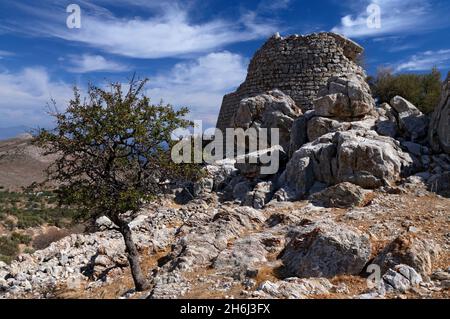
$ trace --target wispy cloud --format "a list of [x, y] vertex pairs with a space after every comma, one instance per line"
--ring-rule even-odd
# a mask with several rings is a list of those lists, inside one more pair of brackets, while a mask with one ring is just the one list
[[419, 53], [412, 56], [408, 59], [404, 61], [397, 64], [395, 68], [395, 72], [408, 71], [421, 71], [430, 70], [434, 67], [442, 68], [446, 68], [450, 67], [450, 49], [441, 49], [443, 50], [429, 51]]
[[[402, 0], [359, 0], [353, 3], [350, 13], [341, 18], [341, 23], [333, 28], [332, 31], [340, 33], [350, 37], [362, 38], [363, 37], [370, 37], [394, 34], [416, 33], [440, 27], [444, 24], [448, 23], [447, 19], [437, 16], [439, 12], [434, 8], [431, 0], [410, 0], [406, 1]], [[370, 14], [367, 9], [370, 4], [375, 4], [379, 6], [381, 10], [381, 28], [368, 27], [367, 21]]]
[[259, 4], [257, 10], [280, 10], [288, 8], [292, 2], [292, 0], [262, 0]]
[[8, 51], [4, 50], [0, 50], [0, 59], [2, 59], [6, 57], [10, 57], [15, 55], [15, 53]]
[[[61, 2], [55, 1], [60, 4], [59, 10], [54, 7], [37, 8], [24, 5], [17, 7], [32, 18], [13, 27], [17, 30], [38, 36], [50, 36], [80, 43], [114, 54], [135, 58], [156, 58], [171, 57], [210, 52], [229, 44], [252, 40], [268, 36], [278, 30], [272, 21], [262, 20], [253, 12], [246, 12], [232, 20], [227, 20], [218, 18], [203, 22], [193, 22], [190, 18], [189, 10], [177, 3], [155, 6], [153, 13], [148, 12], [150, 6], [146, 6], [142, 17], [117, 17], [107, 10], [97, 6], [84, 7], [82, 0], [81, 29], [67, 29], [65, 22], [67, 15]], [[144, 6], [143, 2], [135, 0], [133, 4]]]
[[177, 106], [189, 106], [191, 111], [190, 118], [203, 120], [209, 125], [214, 126], [223, 95], [232, 91], [245, 79], [248, 61], [240, 55], [225, 51], [221, 52], [208, 54], [190, 62], [177, 63], [167, 74], [162, 74], [150, 79], [149, 88], [147, 92], [151, 98], [158, 100], [162, 98], [167, 102]]
[[23, 125], [31, 127], [49, 124], [50, 120], [46, 113], [46, 105], [54, 98], [59, 106], [65, 106], [72, 95], [72, 88], [64, 82], [52, 81], [48, 73], [44, 68], [38, 67], [31, 68], [26, 68], [17, 73], [9, 72], [4, 72], [0, 73], [0, 127], [8, 127], [12, 125]]
[[69, 72], [76, 73], [103, 72], [120, 72], [128, 70], [128, 66], [117, 62], [105, 59], [102, 55], [96, 55], [85, 54], [81, 55], [69, 55], [68, 57], [59, 59], [68, 65], [64, 68]]

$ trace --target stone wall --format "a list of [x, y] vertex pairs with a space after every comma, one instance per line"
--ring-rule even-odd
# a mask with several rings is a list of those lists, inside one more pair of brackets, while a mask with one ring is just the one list
[[363, 52], [363, 48], [350, 40], [333, 33], [317, 33], [305, 36], [294, 35], [287, 37], [282, 37], [278, 34], [271, 37], [256, 53], [250, 63], [246, 80], [239, 87], [236, 91], [224, 96], [216, 127], [223, 130], [228, 127], [232, 127], [231, 121], [242, 99], [266, 92], [273, 89], [279, 89], [293, 98], [300, 108], [305, 111], [313, 108], [312, 102], [321, 87], [326, 84], [327, 80], [331, 77], [357, 73], [365, 76], [363, 69], [355, 63], [355, 59]]

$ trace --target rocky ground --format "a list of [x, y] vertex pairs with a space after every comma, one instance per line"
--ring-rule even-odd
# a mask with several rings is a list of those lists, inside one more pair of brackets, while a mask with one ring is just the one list
[[[370, 200], [361, 207], [339, 208], [325, 208], [316, 201], [280, 202], [272, 201], [262, 210], [238, 205], [232, 202], [218, 203], [216, 193], [206, 194], [186, 205], [179, 205], [169, 199], [164, 200], [164, 205], [150, 205], [131, 224], [142, 258], [143, 267], [152, 283], [152, 289], [142, 293], [134, 293], [121, 236], [106, 217], [96, 221], [100, 231], [90, 234], [72, 235], [52, 244], [47, 248], [30, 255], [22, 255], [9, 266], [0, 264], [1, 298], [240, 298], [448, 298], [450, 283], [450, 199], [428, 192], [424, 184], [416, 181], [386, 190], [381, 188], [370, 193]], [[382, 279], [373, 287], [368, 285], [367, 266], [377, 263], [381, 268]]]

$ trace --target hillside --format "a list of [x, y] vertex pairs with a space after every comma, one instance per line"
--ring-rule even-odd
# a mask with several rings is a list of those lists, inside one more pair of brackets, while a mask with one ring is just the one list
[[26, 134], [10, 139], [0, 141], [0, 187], [14, 191], [28, 186], [34, 182], [40, 182], [45, 179], [45, 175], [44, 171], [52, 161], [52, 157], [42, 155], [42, 150], [35, 146], [31, 145], [31, 135]]

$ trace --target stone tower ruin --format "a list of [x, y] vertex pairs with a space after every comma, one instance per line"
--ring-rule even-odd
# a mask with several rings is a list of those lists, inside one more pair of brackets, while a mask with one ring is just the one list
[[290, 96], [303, 111], [313, 108], [312, 102], [322, 86], [326, 84], [328, 79], [335, 76], [344, 77], [349, 74], [358, 74], [365, 76], [364, 70], [355, 62], [359, 55], [363, 52], [363, 48], [354, 42], [340, 35], [333, 33], [316, 33], [304, 36], [294, 35], [287, 37], [281, 37], [278, 33], [273, 36], [256, 52], [249, 65], [246, 79], [235, 92], [228, 94], [224, 96], [216, 127], [222, 130], [228, 127], [232, 127], [231, 122], [233, 117], [237, 110], [242, 99], [260, 94], [273, 89], [278, 89]]

